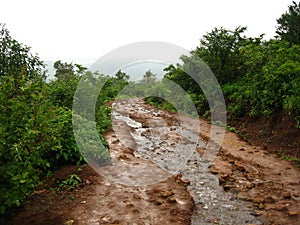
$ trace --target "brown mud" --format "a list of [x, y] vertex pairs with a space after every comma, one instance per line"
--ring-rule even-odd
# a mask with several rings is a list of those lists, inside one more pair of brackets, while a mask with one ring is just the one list
[[[144, 186], [112, 181], [108, 177], [100, 175], [89, 166], [76, 167], [72, 166], [66, 166], [57, 171], [40, 187], [33, 192], [28, 198], [22, 209], [8, 224], [75, 224], [175, 224], [191, 224], [193, 211], [195, 207], [195, 203], [189, 192], [190, 181], [185, 179], [180, 173], [176, 175], [166, 175], [166, 179], [158, 182], [151, 183]], [[211, 173], [216, 175], [225, 192], [230, 194], [231, 198], [242, 201], [252, 215], [257, 218], [257, 223], [251, 222], [246, 224], [285, 224], [298, 225], [300, 220], [300, 170], [290, 162], [279, 159], [277, 154], [268, 152], [264, 146], [250, 145], [234, 133], [226, 131], [222, 147], [209, 169]], [[146, 160], [134, 156], [134, 150], [136, 146], [131, 136], [124, 130], [118, 135], [113, 131], [108, 131], [105, 137], [109, 144], [113, 159], [132, 168], [142, 165], [145, 169], [145, 177], [152, 172], [160, 173], [154, 164]], [[141, 123], [143, 127], [148, 127], [155, 122], [148, 111], [154, 110], [158, 118], [162, 118], [165, 124], [169, 126], [176, 125], [179, 117], [174, 113], [158, 110], [137, 100], [145, 111], [137, 113], [136, 109], [124, 112], [130, 118]], [[72, 191], [58, 185], [72, 174], [77, 174], [82, 180], [77, 188]], [[200, 136], [205, 141], [209, 140], [211, 124], [204, 120], [200, 120], [201, 131]], [[185, 117], [190, 123], [190, 130], [196, 129], [194, 119]], [[196, 149], [200, 156], [204, 153], [205, 149], [200, 146]], [[203, 215], [209, 214], [209, 210], [200, 205], [199, 210], [204, 211]], [[208, 224], [231, 224], [216, 220]], [[178, 137], [170, 132], [171, 139], [176, 141]], [[165, 171], [160, 171], [163, 176]]]

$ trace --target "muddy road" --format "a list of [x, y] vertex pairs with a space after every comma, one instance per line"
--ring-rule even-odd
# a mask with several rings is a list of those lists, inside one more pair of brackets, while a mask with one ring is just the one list
[[[257, 146], [251, 146], [239, 138], [236, 134], [226, 131], [220, 151], [216, 152], [211, 157], [207, 156], [207, 144], [210, 138], [211, 126], [207, 121], [180, 116], [174, 113], [159, 110], [144, 103], [142, 99], [126, 99], [113, 102], [113, 130], [106, 133], [105, 137], [109, 144], [113, 164], [102, 167], [91, 165], [95, 171], [87, 165], [79, 174], [84, 182], [78, 189], [71, 191], [63, 191], [54, 193], [46, 189], [38, 190], [31, 195], [24, 211], [19, 213], [10, 224], [148, 224], [284, 224], [300, 224], [300, 170], [289, 163], [280, 159]], [[58, 179], [74, 172], [74, 168], [66, 168], [53, 175]], [[75, 196], [70, 201], [70, 195]]]

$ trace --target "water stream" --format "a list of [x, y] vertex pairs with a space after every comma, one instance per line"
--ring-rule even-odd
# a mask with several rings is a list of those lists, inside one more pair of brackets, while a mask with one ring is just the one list
[[[147, 110], [137, 104], [134, 106], [133, 104], [129, 105], [127, 101], [121, 101], [113, 105], [114, 112], [112, 117], [114, 121], [121, 121], [131, 128], [130, 133], [136, 144], [134, 153], [135, 157], [144, 159], [152, 162], [162, 169], [172, 174], [176, 174], [181, 173], [183, 179], [188, 179], [190, 182], [188, 189], [195, 202], [195, 209], [192, 218], [192, 225], [225, 224], [263, 224], [256, 219], [246, 207], [244, 202], [237, 199], [233, 194], [225, 192], [219, 184], [217, 176], [211, 174], [207, 168], [206, 161], [202, 159], [200, 155], [195, 149], [196, 146], [205, 149], [205, 143], [199, 137], [198, 133], [178, 126], [168, 126], [160, 116], [160, 112], [156, 110]], [[147, 113], [153, 118], [148, 126], [144, 126], [139, 122], [131, 119], [129, 113], [131, 111]]]

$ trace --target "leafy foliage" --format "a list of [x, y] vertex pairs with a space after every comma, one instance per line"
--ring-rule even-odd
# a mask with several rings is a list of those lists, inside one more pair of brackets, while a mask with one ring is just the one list
[[[56, 70], [55, 79], [47, 83], [43, 64], [37, 56], [33, 56], [30, 52], [30, 48], [12, 39], [6, 27], [1, 24], [0, 41], [0, 117], [1, 121], [0, 128], [0, 212], [0, 224], [5, 223], [5, 218], [12, 214], [15, 208], [20, 206], [28, 194], [42, 181], [45, 176], [58, 167], [67, 164], [79, 164], [84, 163], [84, 158], [80, 152], [74, 137], [72, 122], [72, 111], [73, 97], [79, 82], [83, 76], [89, 76], [98, 81], [108, 78], [92, 72], [80, 65], [58, 61], [53, 64]], [[116, 96], [127, 82], [126, 77], [110, 78], [103, 88], [98, 98], [95, 111], [97, 127], [97, 135], [100, 135], [100, 140], [106, 149], [108, 147], [102, 135], [111, 126], [109, 106], [105, 103]], [[64, 182], [73, 187], [80, 180], [73, 176]], [[83, 131], [82, 138], [88, 138], [88, 133]], [[85, 124], [89, 130], [89, 123], [80, 118]], [[92, 154], [97, 153], [94, 149]]]
[[195, 49], [191, 54], [197, 56], [207, 63], [210, 68], [218, 80], [220, 84], [228, 83], [242, 76], [244, 72], [241, 67], [242, 61], [240, 57], [240, 52], [243, 47], [251, 43], [254, 44], [258, 44], [261, 42], [262, 36], [256, 39], [244, 37], [243, 34], [246, 30], [246, 27], [239, 27], [232, 31], [226, 29], [222, 27], [221, 29], [215, 28], [211, 32], [204, 35], [200, 42], [200, 46]]
[[296, 3], [297, 2], [293, 1], [293, 5], [290, 5], [289, 8], [288, 12], [286, 12], [278, 19], [277, 20], [277, 24], [278, 22], [279, 26], [276, 31], [280, 38], [293, 44], [300, 44], [300, 2]]
[[60, 182], [59, 186], [67, 189], [68, 190], [72, 190], [76, 188], [82, 181], [82, 179], [76, 174], [71, 174], [68, 179], [61, 181], [61, 184]]

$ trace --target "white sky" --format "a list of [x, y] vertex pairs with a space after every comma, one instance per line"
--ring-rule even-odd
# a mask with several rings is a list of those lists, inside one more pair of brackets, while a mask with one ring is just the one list
[[135, 42], [146, 41], [162, 41], [178, 45], [189, 50], [193, 49], [199, 44], [199, 40], [205, 33], [210, 31], [215, 27], [224, 27], [228, 29], [233, 29], [240, 25], [249, 27], [247, 35], [256, 36], [265, 32], [267, 40], [275, 35], [276, 20], [285, 12], [292, 1], [274, 0], [253, 0], [249, 1], [237, 0], [205, 0], [187, 0], [183, 1], [167, 0], [86, 0], [25, 0], [0, 0], [0, 22], [5, 23], [13, 38], [31, 47], [33, 52], [38, 54], [43, 60], [67, 60], [78, 62], [78, 59], [85, 60], [93, 60], [118, 47]]

